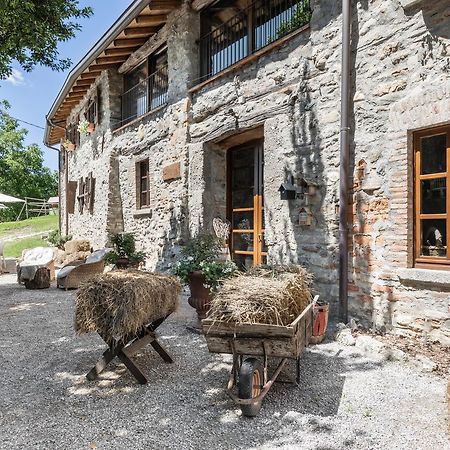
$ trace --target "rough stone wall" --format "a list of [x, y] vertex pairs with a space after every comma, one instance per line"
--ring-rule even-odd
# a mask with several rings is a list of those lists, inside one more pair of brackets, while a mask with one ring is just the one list
[[[68, 181], [78, 181], [81, 177], [86, 178], [91, 172], [95, 179], [94, 210], [92, 215], [85, 206], [82, 214], [78, 208], [78, 203], [76, 199], [74, 214], [69, 214], [69, 233], [75, 238], [82, 238], [89, 239], [94, 248], [104, 247], [107, 243], [108, 233], [123, 230], [120, 214], [121, 209], [120, 198], [116, 189], [118, 176], [117, 175], [118, 170], [114, 165], [114, 157], [111, 144], [112, 140], [111, 126], [116, 123], [118, 107], [120, 109], [120, 94], [122, 90], [121, 77], [110, 71], [104, 71], [76, 109], [73, 110], [66, 124], [75, 123], [77, 115], [83, 112], [91, 95], [96, 91], [100, 94], [99, 105], [99, 112], [100, 122], [92, 134], [80, 137], [80, 144], [74, 152], [68, 153]], [[63, 187], [62, 202], [65, 208], [66, 193]], [[62, 216], [64, 220], [62, 229], [65, 230], [65, 216], [63, 212]]]
[[[139, 247], [148, 253], [148, 268], [166, 269], [174, 261], [184, 240], [200, 230], [210, 229], [212, 216], [225, 214], [226, 181], [224, 139], [257, 127], [264, 129], [266, 238], [271, 261], [303, 263], [315, 273], [317, 291], [337, 309], [338, 281], [338, 214], [341, 41], [341, 4], [332, 0], [315, 0], [312, 4], [314, 11], [310, 27], [275, 50], [191, 94], [187, 92], [190, 82], [197, 79], [198, 55], [195, 40], [198, 36], [198, 17], [184, 6], [183, 13], [172, 15], [168, 24], [172, 32], [168, 45], [170, 103], [168, 107], [108, 136], [106, 158], [93, 163], [112, 171], [104, 185], [108, 190], [119, 181], [118, 193], [98, 205], [109, 205], [107, 220], [119, 229], [123, 210], [123, 229], [136, 233]], [[421, 335], [450, 345], [449, 296], [441, 282], [439, 289], [419, 280], [405, 283], [401, 270], [412, 274], [412, 157], [411, 136], [412, 130], [450, 122], [449, 5], [445, 0], [433, 0], [403, 9], [399, 0], [353, 1], [351, 116], [351, 189], [348, 200], [352, 206], [351, 222], [350, 313], [368, 325]], [[281, 201], [277, 187], [292, 174], [298, 183], [301, 176], [318, 184], [318, 193], [311, 198], [312, 226], [299, 226], [300, 201]], [[146, 211], [136, 211], [135, 163], [149, 157], [151, 168], [151, 207]], [[168, 181], [163, 178], [164, 167], [178, 160], [181, 166], [180, 178]], [[91, 157], [89, 146], [84, 147], [73, 164], [85, 171]], [[82, 222], [81, 218], [76, 223], [91, 229], [99, 225], [99, 220]]]

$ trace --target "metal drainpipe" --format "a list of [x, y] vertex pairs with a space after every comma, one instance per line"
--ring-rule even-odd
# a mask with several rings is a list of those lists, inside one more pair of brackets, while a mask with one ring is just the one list
[[348, 184], [349, 160], [349, 101], [350, 79], [350, 42], [351, 20], [350, 10], [351, 0], [342, 0], [342, 58], [341, 81], [341, 118], [340, 141], [340, 181], [339, 236], [340, 238], [339, 247], [339, 314], [341, 322], [348, 323], [348, 225], [348, 194], [349, 188]]
[[[59, 152], [58, 163], [58, 183], [59, 193], [58, 191], [59, 199], [59, 227], [60, 233], [62, 232], [61, 227], [62, 218], [61, 217], [61, 172], [60, 174], [61, 151], [54, 147], [49, 146], [44, 142], [46, 146]], [[64, 175], [65, 191], [65, 195], [67, 195], [68, 179], [68, 153], [69, 152], [65, 151], [65, 171]], [[65, 235], [68, 236], [68, 216], [67, 203], [66, 201], [65, 214]], [[52, 120], [47, 117], [47, 123], [49, 126], [59, 128], [67, 131], [66, 127], [63, 127], [52, 122]]]
[[[60, 166], [61, 168], [61, 153], [59, 149], [55, 147], [45, 144], [46, 147], [50, 149], [54, 150], [58, 152], [58, 199], [60, 199], [61, 191]], [[61, 233], [61, 209], [59, 204], [58, 218], [59, 222], [59, 230]]]

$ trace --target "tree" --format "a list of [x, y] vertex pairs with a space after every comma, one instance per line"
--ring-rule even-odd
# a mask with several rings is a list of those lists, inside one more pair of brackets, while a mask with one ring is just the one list
[[6, 79], [12, 72], [12, 63], [15, 59], [27, 73], [37, 64], [49, 67], [54, 70], [66, 70], [71, 64], [70, 59], [58, 59], [57, 43], [73, 38], [82, 27], [75, 21], [92, 15], [92, 8], [88, 7], [78, 8], [79, 0], [0, 0], [0, 79]]
[[[46, 199], [57, 194], [57, 172], [51, 170], [43, 165], [43, 154], [41, 149], [35, 144], [25, 146], [24, 141], [27, 131], [19, 126], [17, 120], [11, 117], [7, 112], [9, 105], [6, 101], [0, 102], [0, 192], [20, 198], [27, 197]], [[1, 210], [1, 216], [3, 220], [13, 219], [18, 215], [17, 206], [6, 210]]]

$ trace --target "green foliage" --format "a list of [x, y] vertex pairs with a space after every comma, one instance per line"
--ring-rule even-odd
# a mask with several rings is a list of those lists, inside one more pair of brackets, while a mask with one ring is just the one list
[[293, 16], [287, 21], [282, 22], [280, 26], [276, 32], [276, 37], [272, 40], [276, 40], [309, 23], [312, 14], [308, 4], [307, 3], [299, 2], [297, 5], [297, 9]]
[[27, 237], [6, 242], [4, 252], [5, 257], [10, 257], [19, 258], [22, 254], [23, 249], [29, 249], [37, 247], [48, 247], [47, 242], [42, 239], [42, 236], [30, 236], [32, 237]]
[[[27, 131], [19, 127], [18, 122], [8, 114], [9, 104], [4, 100], [0, 105], [0, 192], [20, 198], [29, 197], [46, 199], [57, 194], [57, 173], [44, 166], [43, 153], [35, 143], [25, 147], [24, 142]], [[7, 209], [0, 211], [0, 221], [15, 220], [22, 206], [14, 204]]]
[[17, 61], [25, 71], [31, 71], [37, 63], [55, 70], [66, 70], [71, 64], [70, 59], [59, 59], [57, 46], [59, 42], [67, 41], [75, 36], [75, 33], [82, 28], [77, 22], [80, 18], [89, 18], [92, 13], [92, 8], [88, 7], [79, 8], [79, 0], [0, 0], [0, 79], [6, 79], [12, 72], [12, 61]]
[[127, 258], [131, 265], [138, 264], [144, 261], [146, 254], [143, 252], [137, 252], [135, 246], [135, 239], [133, 233], [118, 233], [110, 236], [110, 241], [113, 247], [113, 251], [109, 252], [106, 256], [105, 261], [111, 264], [116, 264], [118, 259]]
[[58, 248], [62, 250], [64, 250], [64, 244], [72, 239], [71, 235], [62, 236], [59, 231], [60, 230], [54, 230], [49, 233], [49, 234], [47, 238], [47, 242]]
[[218, 258], [221, 247], [219, 239], [211, 235], [199, 235], [188, 243], [182, 250], [183, 258], [178, 262], [172, 272], [181, 279], [183, 283], [188, 284], [189, 280], [188, 275], [195, 271], [202, 271], [205, 276], [207, 286], [214, 290], [220, 285], [221, 281], [234, 275], [238, 270], [234, 262], [228, 261], [219, 261]]

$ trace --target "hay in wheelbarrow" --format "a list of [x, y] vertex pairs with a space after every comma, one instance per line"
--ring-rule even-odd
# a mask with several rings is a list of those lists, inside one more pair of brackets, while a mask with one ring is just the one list
[[311, 288], [313, 276], [306, 269], [300, 266], [259, 266], [237, 277], [226, 280], [211, 302], [211, 307], [208, 318], [213, 320], [229, 322], [240, 324], [265, 324], [287, 326], [295, 320], [312, 301], [312, 293]]
[[115, 271], [93, 277], [79, 288], [76, 298], [75, 329], [78, 334], [92, 332], [97, 332], [105, 339], [111, 339], [122, 340], [131, 335], [135, 335], [143, 326], [167, 316], [177, 309], [179, 295], [181, 291], [181, 284], [174, 276], [131, 270], [129, 271]]

